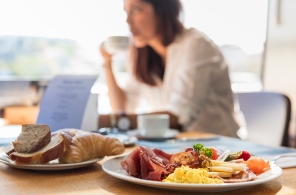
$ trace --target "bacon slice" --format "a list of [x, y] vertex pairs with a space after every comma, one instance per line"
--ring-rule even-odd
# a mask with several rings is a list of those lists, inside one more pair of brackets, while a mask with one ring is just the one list
[[171, 156], [172, 158], [172, 154], [169, 154], [159, 149], [155, 148], [154, 147], [153, 151], [157, 156], [163, 159], [165, 165], [169, 163], [170, 161]]
[[141, 146], [139, 146], [121, 162], [121, 166], [126, 170], [129, 175], [139, 178], [144, 179], [150, 180], [161, 181], [164, 175], [167, 175], [171, 173], [164, 169], [168, 163], [172, 155], [165, 153], [165, 152], [158, 149], [153, 149], [153, 150], [147, 147]]
[[226, 178], [220, 178], [226, 183], [233, 183], [242, 182], [251, 181], [257, 179], [257, 177], [251, 170], [247, 169], [244, 171], [242, 171], [237, 174], [235, 174], [230, 178], [224, 179]]
[[133, 152], [128, 155], [122, 162], [121, 160], [121, 165], [126, 171], [129, 175], [136, 177], [140, 177], [141, 173], [141, 166], [139, 162], [140, 162], [140, 153], [141, 151], [139, 147], [137, 147], [137, 148], [133, 150]]

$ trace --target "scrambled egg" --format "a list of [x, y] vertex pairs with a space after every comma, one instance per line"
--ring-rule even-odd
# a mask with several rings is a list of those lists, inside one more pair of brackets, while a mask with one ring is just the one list
[[219, 179], [215, 178], [212, 178], [208, 176], [208, 171], [209, 170], [200, 168], [197, 169], [193, 169], [187, 166], [181, 166], [181, 167], [174, 169], [176, 170], [165, 179], [161, 181], [163, 181], [163, 182], [182, 183], [186, 183], [205, 184], [219, 184], [223, 183], [223, 181]]

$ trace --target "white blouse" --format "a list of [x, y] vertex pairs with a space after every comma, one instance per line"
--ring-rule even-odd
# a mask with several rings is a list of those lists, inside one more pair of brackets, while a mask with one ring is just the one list
[[227, 65], [222, 55], [215, 44], [204, 33], [192, 28], [185, 30], [175, 38], [174, 42], [169, 45], [167, 49], [167, 59], [165, 67], [165, 72], [163, 82], [159, 82], [158, 86], [153, 87], [140, 82], [131, 77], [123, 88], [127, 96], [127, 111], [134, 111], [141, 99], [145, 99], [151, 108], [150, 112], [159, 111], [169, 111], [178, 117], [179, 123], [183, 126], [184, 130], [189, 131], [193, 130], [206, 132], [229, 136], [233, 137], [237, 137], [237, 131], [239, 127], [234, 110], [233, 95], [231, 88]]

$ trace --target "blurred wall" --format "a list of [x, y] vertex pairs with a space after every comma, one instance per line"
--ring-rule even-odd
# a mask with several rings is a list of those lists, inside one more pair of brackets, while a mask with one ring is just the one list
[[[266, 54], [264, 72], [263, 78], [264, 86], [265, 90], [276, 91], [281, 92], [289, 96], [291, 100], [292, 104], [292, 114], [290, 130], [290, 134], [296, 138], [296, 69], [296, 4], [296, 0], [270, 0], [269, 9], [268, 25], [267, 36]], [[292, 141], [292, 145], [296, 146], [296, 141]]]

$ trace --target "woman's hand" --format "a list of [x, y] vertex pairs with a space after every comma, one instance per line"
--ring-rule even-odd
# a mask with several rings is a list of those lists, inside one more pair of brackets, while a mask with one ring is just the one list
[[106, 50], [103, 44], [103, 42], [100, 46], [100, 51], [104, 59], [104, 69], [105, 71], [106, 81], [108, 88], [108, 94], [110, 99], [110, 103], [113, 110], [113, 111], [117, 112], [121, 110], [124, 110], [125, 106], [126, 99], [124, 91], [118, 86], [117, 82], [113, 73], [112, 66], [112, 54], [109, 54]]
[[101, 54], [103, 57], [105, 62], [105, 66], [111, 66], [112, 54], [109, 54], [106, 50], [103, 43], [100, 45], [100, 50]]

